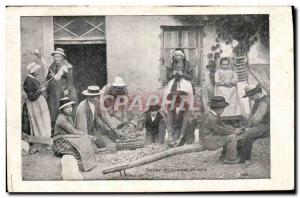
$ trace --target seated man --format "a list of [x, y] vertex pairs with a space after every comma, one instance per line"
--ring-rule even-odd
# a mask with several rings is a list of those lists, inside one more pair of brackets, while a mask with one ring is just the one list
[[99, 103], [100, 89], [98, 86], [89, 86], [87, 90], [83, 91], [82, 94], [86, 96], [86, 100], [84, 100], [79, 104], [76, 112], [75, 121], [75, 128], [79, 130], [83, 131], [90, 135], [97, 137], [94, 141], [98, 148], [105, 148], [110, 151], [116, 151], [116, 143], [112, 140], [110, 136], [117, 136], [119, 135], [117, 131], [107, 127], [105, 123], [97, 113], [99, 106], [98, 101]]
[[263, 94], [261, 86], [259, 85], [248, 85], [245, 89], [245, 97], [248, 97], [255, 102], [251, 110], [251, 113], [246, 125], [244, 128], [244, 132], [240, 135], [238, 143], [238, 149], [237, 147], [239, 157], [241, 163], [245, 163], [245, 161], [250, 160], [252, 145], [256, 139], [265, 137], [269, 136], [270, 130], [270, 102], [269, 97]]
[[158, 143], [163, 144], [165, 135], [166, 127], [164, 118], [163, 114], [159, 111], [160, 107], [160, 105], [153, 105], [148, 108], [150, 109], [143, 113], [142, 118], [139, 120], [137, 128], [138, 130], [142, 130], [145, 126], [146, 129], [145, 138], [145, 144]]
[[75, 102], [70, 100], [69, 98], [65, 97], [60, 100], [59, 114], [55, 124], [54, 130], [53, 145], [54, 154], [60, 157], [64, 155], [73, 155], [76, 160], [81, 171], [88, 171], [92, 169], [96, 166], [96, 159], [94, 151], [91, 145], [91, 141], [89, 136], [82, 131], [78, 130], [74, 128], [73, 123], [71, 116], [72, 115], [73, 105], [75, 105]]
[[[210, 150], [216, 150], [225, 146], [232, 141], [236, 140], [236, 136], [239, 132], [239, 130], [227, 126], [223, 124], [221, 118], [220, 120], [220, 115], [222, 114], [224, 110], [224, 109], [230, 104], [226, 102], [224, 97], [220, 96], [215, 96], [207, 103], [210, 108], [209, 112], [203, 117], [201, 126], [199, 130], [199, 141], [200, 143], [205, 149]], [[221, 154], [224, 155], [224, 152]]]

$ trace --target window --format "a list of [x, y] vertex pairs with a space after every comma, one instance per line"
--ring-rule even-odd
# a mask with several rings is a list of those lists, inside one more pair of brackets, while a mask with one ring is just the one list
[[71, 44], [85, 44], [94, 43], [92, 44], [99, 43], [105, 43], [105, 17], [101, 16], [84, 16], [80, 17], [62, 16], [54, 17], [54, 40], [55, 44], [62, 44], [66, 43]]
[[194, 75], [192, 83], [196, 86], [200, 86], [201, 80], [201, 71], [203, 48], [203, 38], [202, 27], [198, 26], [161, 26], [162, 31], [161, 56], [161, 80], [163, 86], [167, 84], [166, 79], [166, 67], [170, 66], [172, 61], [172, 54], [175, 48], [182, 48], [184, 51], [186, 56], [186, 60], [190, 62], [194, 68]]

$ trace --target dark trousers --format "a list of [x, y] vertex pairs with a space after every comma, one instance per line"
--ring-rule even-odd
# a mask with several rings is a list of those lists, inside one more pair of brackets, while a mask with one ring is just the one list
[[268, 124], [260, 124], [256, 126], [251, 128], [250, 128], [247, 130], [241, 135], [240, 136], [237, 145], [238, 156], [240, 157], [241, 161], [241, 162], [245, 162], [246, 160], [250, 160], [252, 148], [252, 146], [255, 140], [260, 138], [267, 137], [270, 135], [270, 125]]
[[146, 127], [145, 140], [145, 144], [158, 143], [163, 144], [164, 142], [165, 135], [166, 129], [166, 127], [164, 123], [160, 123], [159, 125], [152, 128], [150, 127]]

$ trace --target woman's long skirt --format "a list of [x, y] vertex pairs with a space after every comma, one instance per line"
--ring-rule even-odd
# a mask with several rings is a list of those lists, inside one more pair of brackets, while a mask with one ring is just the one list
[[166, 86], [164, 90], [164, 98], [166, 98], [168, 100], [172, 100], [172, 97], [175, 95], [179, 95], [177, 94], [182, 92], [187, 93], [185, 94], [189, 95], [189, 97], [194, 95], [194, 89], [191, 82], [182, 78], [178, 81], [176, 86], [176, 90], [172, 90], [173, 88], [174, 83], [176, 83], [175, 80], [175, 78], [169, 81], [169, 82]]
[[26, 104], [30, 126], [30, 135], [35, 136], [41, 136], [46, 138], [50, 138], [51, 136], [51, 124], [50, 115], [47, 103], [44, 97], [44, 96], [41, 95], [37, 100], [33, 101], [26, 100]]
[[73, 138], [71, 137], [59, 137], [54, 139], [53, 148], [54, 154], [58, 156], [58, 157], [62, 157], [64, 155], [73, 155], [75, 159], [76, 159], [80, 170], [83, 171], [88, 171], [92, 169], [96, 166], [96, 159], [95, 154], [92, 148], [92, 144], [88, 137], [80, 137], [78, 136]]
[[239, 96], [237, 87], [231, 87], [216, 86], [215, 89], [215, 96], [223, 96], [225, 99], [229, 104], [224, 110], [224, 111], [221, 116], [223, 117], [232, 116], [237, 116], [244, 115], [244, 111], [243, 106], [241, 103], [240, 97]]

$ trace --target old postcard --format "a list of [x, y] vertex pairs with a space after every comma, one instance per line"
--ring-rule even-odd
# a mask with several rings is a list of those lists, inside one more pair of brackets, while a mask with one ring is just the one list
[[43, 7], [20, 7], [8, 6], [6, 10], [7, 104], [7, 184], [9, 192], [170, 192], [294, 190], [294, 63], [292, 7], [131, 7], [61, 6]]

